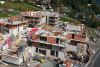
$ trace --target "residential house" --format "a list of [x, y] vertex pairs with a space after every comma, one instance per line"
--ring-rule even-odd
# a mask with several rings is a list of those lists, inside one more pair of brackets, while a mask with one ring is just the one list
[[9, 17], [5, 19], [1, 20], [3, 26], [0, 26], [1, 31], [5, 33], [7, 33], [11, 35], [12, 35], [16, 36], [20, 33], [25, 31], [23, 30], [27, 25], [28, 24], [27, 21], [21, 21], [20, 16], [13, 16]]
[[63, 43], [59, 40], [64, 38], [65, 37], [60, 38], [60, 36], [59, 36], [61, 32], [60, 31], [52, 30], [54, 28], [51, 26], [47, 25], [45, 26], [41, 29], [33, 28], [31, 32], [31, 37], [29, 37], [29, 43], [32, 42], [32, 46], [34, 46], [34, 53], [38, 53], [43, 54], [47, 56], [51, 56], [50, 55], [61, 58], [65, 59], [64, 58], [65, 56], [64, 55], [63, 48], [64, 50], [64, 45], [60, 44]]

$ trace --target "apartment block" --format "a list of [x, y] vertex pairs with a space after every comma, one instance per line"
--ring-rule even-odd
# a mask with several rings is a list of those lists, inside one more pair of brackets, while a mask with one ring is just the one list
[[33, 26], [38, 26], [39, 24], [39, 26], [43, 24], [49, 24], [54, 25], [58, 22], [59, 18], [59, 14], [55, 12], [41, 11], [25, 11], [27, 12], [22, 12], [21, 15], [23, 18], [23, 20], [28, 20], [30, 24], [30, 26], [35, 27]]
[[[66, 57], [64, 56], [64, 52], [66, 49], [72, 51], [76, 51], [77, 53], [78, 48], [77, 50], [77, 45], [80, 43], [86, 43], [85, 38], [82, 38], [82, 32], [81, 25], [77, 26], [68, 24], [66, 26], [63, 24], [60, 25], [58, 24], [51, 27], [50, 25], [47, 25], [41, 28], [35, 28], [32, 30], [30, 35], [32, 36], [28, 38], [30, 39], [28, 40], [32, 43], [32, 47], [33, 45], [35, 50], [34, 53], [41, 53], [47, 56], [47, 55], [51, 55], [57, 57], [62, 58]], [[64, 25], [64, 28], [61, 27], [61, 25]], [[74, 49], [69, 49], [67, 48], [71, 48], [74, 47]], [[62, 54], [63, 56], [61, 57], [60, 55]], [[68, 43], [69, 47], [67, 45]], [[32, 32], [33, 30], [33, 34]], [[50, 27], [52, 28], [49, 28]], [[65, 28], [67, 29], [64, 29]]]
[[33, 27], [39, 25], [41, 25], [45, 23], [46, 23], [46, 16], [44, 12], [42, 11], [25, 11], [27, 12], [22, 12], [21, 15], [23, 18], [23, 20], [28, 20], [32, 28]]
[[78, 26], [70, 25], [69, 25], [65, 28], [68, 30], [67, 37], [71, 42], [73, 45], [77, 45], [77, 43], [81, 43], [79, 42], [84, 43], [86, 42], [86, 38], [87, 34], [86, 36], [86, 30], [84, 25], [83, 24]]
[[55, 12], [47, 12], [47, 23], [53, 25], [54, 25], [58, 22], [59, 18], [59, 14]]

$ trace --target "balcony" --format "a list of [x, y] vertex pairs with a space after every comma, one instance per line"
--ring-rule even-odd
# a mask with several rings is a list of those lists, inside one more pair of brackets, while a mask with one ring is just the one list
[[33, 37], [28, 39], [34, 42], [36, 42], [48, 44], [56, 46], [64, 47], [65, 46], [60, 43], [60, 39], [59, 38], [51, 37], [41, 36], [33, 34], [32, 36]]

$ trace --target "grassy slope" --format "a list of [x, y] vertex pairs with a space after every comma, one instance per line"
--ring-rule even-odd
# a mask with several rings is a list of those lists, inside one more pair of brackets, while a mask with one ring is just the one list
[[8, 3], [1, 5], [0, 6], [1, 7], [9, 9], [9, 8], [12, 9], [23, 11], [30, 10], [41, 10], [39, 8], [32, 6], [31, 6], [28, 4], [24, 2], [10, 2], [12, 3]]
[[69, 22], [76, 25], [81, 23], [81, 22], [75, 19], [73, 19], [69, 17], [65, 16], [61, 16], [60, 19], [61, 21], [65, 22]]
[[92, 39], [97, 38], [96, 34], [94, 29], [89, 27], [86, 27], [87, 29], [88, 34], [87, 34], [90, 40], [94, 40]]
[[0, 14], [0, 18], [11, 16], [19, 14], [19, 12], [2, 12], [1, 10]]
[[15, 15], [19, 13], [17, 12], [8, 12], [5, 10], [10, 9], [13, 9], [19, 11], [29, 11], [34, 10], [34, 11], [38, 10], [42, 10], [40, 8], [30, 5], [24, 2], [10, 2], [12, 3], [8, 3], [0, 5], [0, 8], [6, 9], [3, 11], [0, 12], [0, 17], [6, 17], [11, 15]]

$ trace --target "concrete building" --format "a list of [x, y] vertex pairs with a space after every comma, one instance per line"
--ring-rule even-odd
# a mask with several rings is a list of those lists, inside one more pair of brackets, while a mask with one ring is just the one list
[[31, 33], [32, 33], [30, 37], [29, 36], [29, 41], [31, 41], [33, 46], [34, 46], [34, 53], [38, 53], [43, 54], [47, 56], [51, 56], [50, 55], [61, 58], [64, 58], [64, 54], [63, 49], [64, 49], [64, 45], [60, 44], [63, 43], [59, 40], [62, 39], [64, 39], [62, 38], [64, 37], [60, 38], [60, 33], [62, 32], [54, 30], [53, 31], [52, 26], [49, 26], [48, 25], [44, 26], [44, 27], [40, 29], [35, 29], [37, 28], [32, 29]]
[[67, 39], [69, 40], [69, 44], [71, 44], [66, 46], [70, 47], [66, 50], [70, 51], [73, 51], [77, 53], [77, 54], [83, 56], [81, 55], [86, 55], [87, 47], [87, 40], [88, 42], [87, 38], [86, 29], [84, 25], [82, 24], [77, 26], [73, 25], [67, 25], [66, 30], [68, 31], [67, 34]]
[[57, 23], [59, 19], [59, 14], [55, 12], [47, 12], [47, 23], [53, 25]]
[[55, 12], [51, 12], [41, 11], [25, 11], [27, 12], [22, 12], [21, 15], [23, 18], [23, 20], [28, 20], [30, 24], [32, 27], [36, 26], [40, 25], [39, 26], [46, 23], [49, 24], [54, 25], [58, 22], [59, 18], [59, 14]]
[[[29, 35], [30, 35], [29, 38], [29, 44], [33, 44], [31, 45], [34, 46], [34, 53], [38, 53], [42, 54], [41, 53], [47, 56], [51, 55], [55, 57], [63, 58], [63, 59], [65, 58], [65, 54], [63, 54], [67, 51], [73, 51], [77, 53], [77, 52], [79, 49], [77, 47], [79, 43], [86, 43], [86, 41], [83, 41], [85, 38], [82, 39], [81, 35], [83, 35], [79, 32], [83, 32], [82, 31], [81, 27], [83, 26], [77, 26], [66, 24], [68, 25], [61, 24], [60, 26], [59, 24], [54, 26], [48, 25], [45, 26], [41, 28], [36, 29], [38, 28], [33, 28]], [[77, 29], [76, 30], [76, 31], [72, 29], [71, 28]], [[73, 34], [74, 32], [74, 31], [78, 34]], [[62, 27], [63, 25], [63, 29]], [[74, 28], [75, 27], [77, 28]]]
[[1, 27], [0, 25], [0, 31], [4, 33], [8, 33], [8, 34], [16, 36], [17, 35], [22, 32], [24, 32], [24, 28], [28, 25], [27, 21], [21, 21], [17, 18], [21, 18], [18, 16], [13, 16], [5, 19], [2, 19], [0, 22]]
[[85, 26], [83, 25], [76, 26], [72, 25], [68, 25], [66, 28], [68, 31], [67, 38], [72, 42], [69, 42], [73, 45], [78, 45], [76, 44], [81, 42], [82, 43], [86, 43], [86, 36], [87, 38]]
[[28, 20], [31, 26], [33, 27], [38, 25], [42, 25], [42, 24], [46, 23], [46, 16], [44, 12], [42, 11], [25, 11], [27, 12], [22, 12], [21, 15], [23, 18], [23, 20]]

